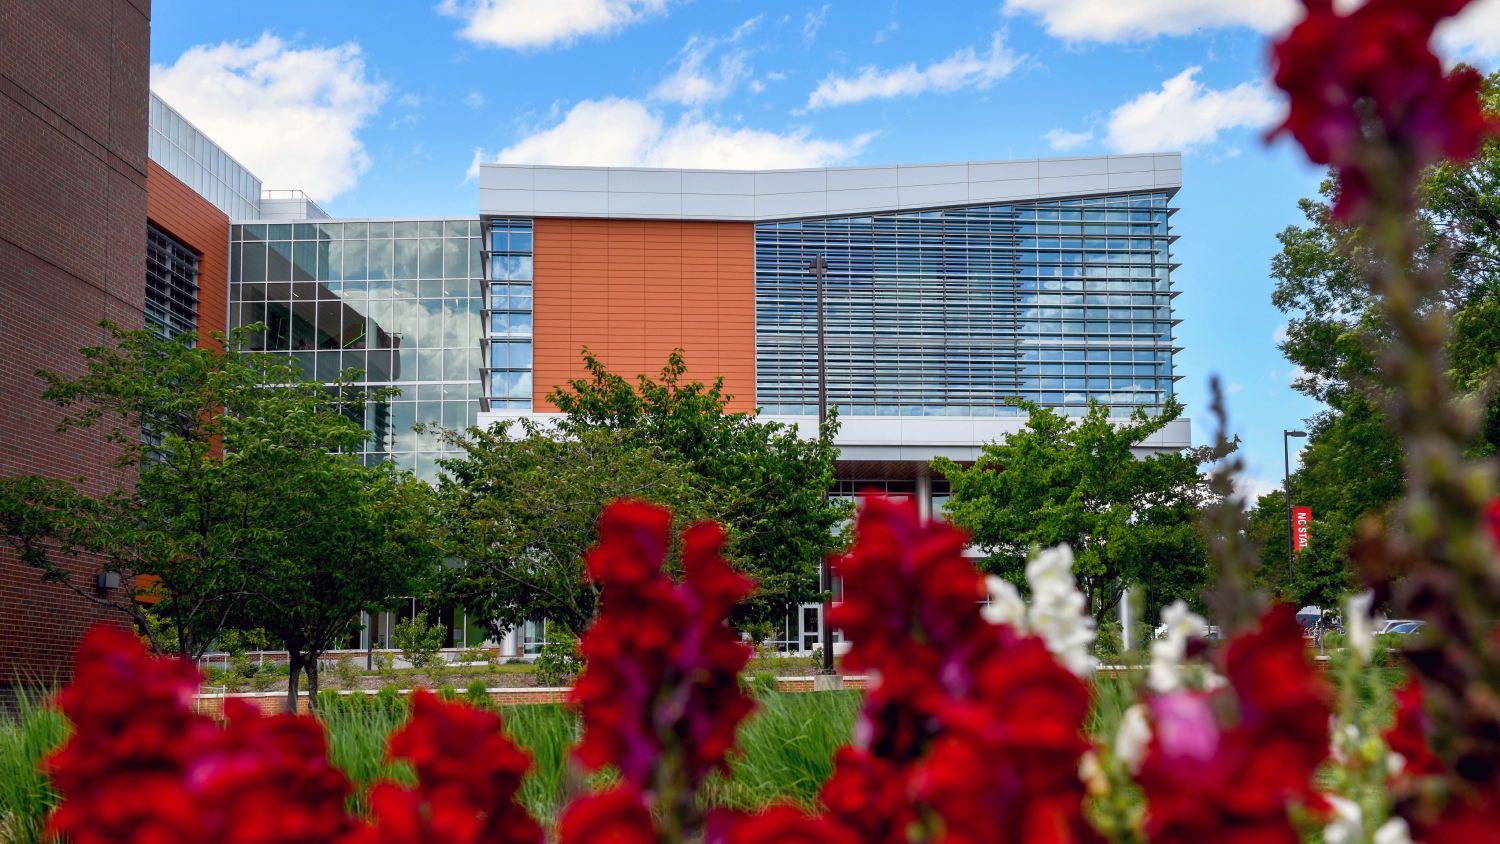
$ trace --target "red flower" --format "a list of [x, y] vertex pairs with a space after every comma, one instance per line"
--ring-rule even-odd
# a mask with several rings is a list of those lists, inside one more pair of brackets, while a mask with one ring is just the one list
[[277, 844], [295, 842], [318, 844], [335, 840], [351, 827], [343, 806], [352, 789], [345, 776], [329, 763], [324, 728], [312, 717], [284, 714], [266, 718], [244, 701], [230, 700], [226, 708], [229, 724], [187, 764], [183, 776], [211, 840], [228, 844]]
[[657, 769], [668, 749], [687, 787], [695, 789], [714, 768], [726, 769], [737, 726], [753, 709], [753, 702], [740, 688], [736, 674], [751, 654], [725, 622], [732, 608], [749, 592], [752, 582], [734, 572], [719, 555], [725, 537], [718, 525], [702, 524], [689, 529], [683, 536], [684, 583], [674, 585], [660, 569], [670, 546], [670, 512], [650, 505], [629, 501], [612, 504], [600, 518], [601, 543], [588, 554], [589, 575], [603, 587], [599, 616], [579, 643], [588, 665], [573, 691], [586, 731], [576, 754], [588, 768], [617, 764], [628, 783], [644, 792], [664, 773]]
[[1332, 0], [1304, 0], [1308, 15], [1274, 49], [1277, 85], [1291, 95], [1288, 119], [1271, 134], [1290, 132], [1314, 162], [1339, 168], [1342, 189], [1334, 211], [1343, 220], [1363, 214], [1370, 199], [1376, 167], [1395, 171], [1401, 189], [1410, 192], [1423, 168], [1443, 158], [1464, 159], [1472, 156], [1495, 125], [1483, 112], [1477, 95], [1482, 78], [1468, 67], [1447, 75], [1429, 46], [1435, 24], [1467, 7], [1469, 0], [1371, 0], [1345, 16], [1337, 13]]
[[[1151, 840], [1160, 844], [1214, 841], [1295, 843], [1299, 839], [1287, 816], [1288, 804], [1323, 805], [1313, 787], [1313, 774], [1328, 754], [1329, 691], [1308, 662], [1292, 608], [1281, 605], [1266, 613], [1258, 628], [1235, 639], [1227, 650], [1226, 669], [1232, 688], [1213, 693], [1178, 692], [1151, 700], [1154, 738], [1138, 778], [1147, 798], [1146, 830]], [[1226, 718], [1225, 712], [1237, 713], [1237, 721]]]
[[88, 632], [75, 655], [75, 681], [58, 696], [59, 705], [76, 728], [71, 739], [43, 762], [63, 798], [49, 821], [51, 830], [76, 844], [129, 843], [319, 844], [341, 837], [350, 825], [342, 805], [350, 789], [346, 778], [329, 764], [322, 729], [313, 719], [288, 715], [265, 719], [246, 705], [231, 702], [225, 729], [191, 710], [191, 700], [201, 678], [194, 667], [181, 661], [152, 659], [138, 639], [126, 632], [100, 627]]
[[1402, 756], [1404, 763], [1397, 776], [1401, 777], [1433, 775], [1443, 773], [1443, 766], [1427, 744], [1427, 733], [1430, 719], [1424, 709], [1422, 687], [1417, 678], [1413, 677], [1394, 691], [1395, 707], [1395, 724], [1384, 736], [1391, 751]]
[[418, 786], [408, 791], [385, 783], [372, 791], [371, 804], [377, 823], [361, 833], [360, 844], [411, 842], [433, 839], [463, 844], [536, 844], [544, 837], [541, 828], [515, 799], [532, 758], [504, 735], [500, 716], [462, 704], [443, 701], [424, 689], [412, 694], [412, 716], [405, 726], [389, 738], [389, 756], [410, 761], [417, 772]]
[[558, 832], [558, 844], [656, 844], [657, 835], [650, 815], [639, 792], [627, 786], [579, 798], [570, 803], [559, 819]]
[[188, 703], [201, 681], [196, 668], [182, 661], [150, 659], [143, 644], [127, 631], [99, 626], [87, 632], [75, 653], [74, 681], [57, 696], [58, 706], [73, 723], [75, 732], [62, 747], [44, 759], [42, 764], [62, 798], [49, 820], [49, 832], [79, 844], [173, 841], [193, 842], [206, 840], [206, 832], [181, 775], [196, 744], [212, 740], [217, 729], [210, 719], [193, 713]]
[[[862, 844], [861, 840], [823, 818], [810, 816], [794, 806], [776, 805], [750, 816], [734, 816], [729, 822], [727, 836], [710, 833], [706, 840], [710, 844]], [[715, 819], [710, 818], [711, 827]]]
[[948, 842], [1012, 841], [1045, 843], [1098, 840], [1082, 815], [1084, 789], [1077, 776], [1079, 758], [1087, 747], [1081, 732], [1089, 706], [1088, 688], [1054, 659], [1040, 639], [1019, 637], [1010, 628], [991, 625], [980, 614], [983, 580], [962, 554], [966, 536], [944, 523], [920, 520], [914, 505], [872, 496], [864, 499], [854, 548], [837, 566], [845, 581], [845, 601], [832, 611], [832, 619], [854, 642], [844, 664], [871, 672], [879, 678], [856, 725], [856, 747], [842, 750], [820, 797], [831, 820], [860, 841], [896, 844], [917, 835], [941, 836]]

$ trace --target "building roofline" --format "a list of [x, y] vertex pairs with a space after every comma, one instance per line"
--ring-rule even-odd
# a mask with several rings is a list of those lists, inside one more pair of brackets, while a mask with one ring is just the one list
[[491, 164], [480, 165], [480, 216], [568, 217], [766, 222], [1072, 198], [1143, 191], [1161, 191], [1173, 196], [1181, 186], [1181, 153], [1172, 153], [770, 170], [734, 170]]

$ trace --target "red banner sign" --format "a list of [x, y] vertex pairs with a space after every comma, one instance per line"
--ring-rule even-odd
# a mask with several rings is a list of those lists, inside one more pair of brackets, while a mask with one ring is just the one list
[[1309, 546], [1309, 526], [1311, 519], [1311, 509], [1307, 507], [1293, 507], [1293, 538], [1294, 554], [1299, 554]]

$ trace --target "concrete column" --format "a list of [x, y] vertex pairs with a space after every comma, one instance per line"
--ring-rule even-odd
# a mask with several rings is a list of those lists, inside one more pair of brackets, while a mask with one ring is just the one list
[[932, 518], [932, 506], [933, 502], [932, 489], [932, 476], [918, 476], [916, 480], [916, 495], [920, 517], [925, 520]]

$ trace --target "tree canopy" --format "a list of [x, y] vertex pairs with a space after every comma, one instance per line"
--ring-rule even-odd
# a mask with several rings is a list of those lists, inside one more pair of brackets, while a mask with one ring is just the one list
[[495, 618], [499, 629], [544, 616], [576, 632], [592, 618], [596, 597], [582, 574], [582, 555], [595, 541], [594, 523], [607, 501], [627, 495], [670, 505], [683, 523], [711, 517], [724, 524], [729, 536], [725, 556], [758, 581], [756, 593], [736, 610], [737, 624], [781, 617], [789, 604], [820, 599], [817, 570], [824, 556], [837, 548], [835, 532], [848, 507], [824, 496], [833, 479], [835, 419], [812, 439], [784, 425], [756, 421], [752, 413], [730, 413], [721, 378], [709, 385], [684, 379], [687, 369], [682, 350], [673, 351], [657, 380], [640, 374], [633, 383], [608, 369], [585, 348], [582, 358], [592, 377], [569, 382], [547, 398], [564, 413], [552, 429], [503, 427], [449, 438], [466, 453], [462, 459], [443, 462], [448, 479], [439, 485], [455, 552], [466, 565], [447, 574], [449, 594], [478, 616]]
[[1051, 409], [1028, 402], [1015, 402], [1030, 414], [1025, 427], [1001, 441], [985, 445], [978, 460], [968, 469], [940, 456], [931, 466], [951, 481], [952, 495], [945, 512], [950, 521], [972, 533], [974, 545], [988, 554], [981, 567], [1024, 587], [1024, 567], [1031, 548], [1069, 542], [1075, 554], [1074, 572], [1094, 614], [1101, 618], [1118, 604], [1124, 588], [1137, 583], [1148, 588], [1151, 614], [1178, 597], [1190, 598], [1208, 581], [1209, 559], [1195, 520], [1209, 493], [1199, 468], [1208, 456], [1203, 448], [1152, 454], [1137, 454], [1138, 444], [1180, 416], [1182, 407], [1172, 398], [1156, 418], [1139, 410], [1128, 420], [1110, 420], [1105, 406], [1092, 403], [1086, 416], [1073, 421]]
[[[1285, 541], [1266, 542], [1261, 553], [1268, 583], [1278, 584], [1289, 597], [1312, 603], [1332, 601], [1352, 583], [1347, 549], [1360, 518], [1385, 512], [1400, 498], [1404, 486], [1399, 441], [1389, 428], [1383, 409], [1390, 386], [1376, 365], [1389, 337], [1379, 301], [1363, 282], [1363, 273], [1375, 259], [1362, 229], [1333, 220], [1330, 209], [1341, 188], [1333, 174], [1321, 184], [1319, 198], [1298, 201], [1308, 224], [1289, 227], [1278, 236], [1282, 249], [1272, 260], [1273, 304], [1291, 316], [1281, 351], [1301, 372], [1293, 388], [1324, 403], [1325, 409], [1308, 421], [1309, 436], [1300, 466], [1291, 479], [1293, 504], [1313, 508], [1316, 553], [1299, 555], [1292, 586], [1285, 585]], [[1479, 437], [1469, 445], [1471, 457], [1491, 456], [1500, 444], [1500, 401], [1496, 397], [1494, 368], [1500, 356], [1500, 145], [1492, 138], [1472, 161], [1436, 165], [1421, 183], [1419, 219], [1428, 238], [1421, 261], [1447, 261], [1448, 284], [1431, 300], [1411, 304], [1415, 309], [1445, 311], [1452, 326], [1447, 352], [1454, 384], [1481, 408], [1484, 421]], [[1285, 522], [1285, 500], [1280, 494], [1256, 504], [1260, 520]], [[1500, 117], [1500, 76], [1487, 79], [1483, 95], [1488, 113]]]
[[[147, 331], [130, 331], [106, 322], [111, 344], [81, 349], [87, 371], [75, 380], [39, 371], [48, 386], [42, 397], [69, 411], [60, 431], [100, 428], [117, 450], [115, 488], [97, 497], [82, 494], [70, 481], [28, 476], [0, 479], [0, 530], [46, 580], [64, 584], [78, 595], [126, 615], [162, 649], [141, 601], [156, 602], [156, 613], [170, 620], [183, 659], [198, 658], [248, 597], [263, 587], [275, 550], [292, 542], [298, 528], [325, 514], [294, 509], [315, 502], [332, 476], [351, 471], [367, 433], [348, 416], [380, 393], [351, 388], [352, 370], [331, 386], [304, 380], [297, 364], [288, 357], [240, 352], [248, 328], [233, 333], [222, 350], [198, 346], [192, 332], [164, 341]], [[90, 583], [76, 583], [62, 558], [88, 553], [102, 560], [102, 571], [119, 573], [121, 588], [101, 596]]]

